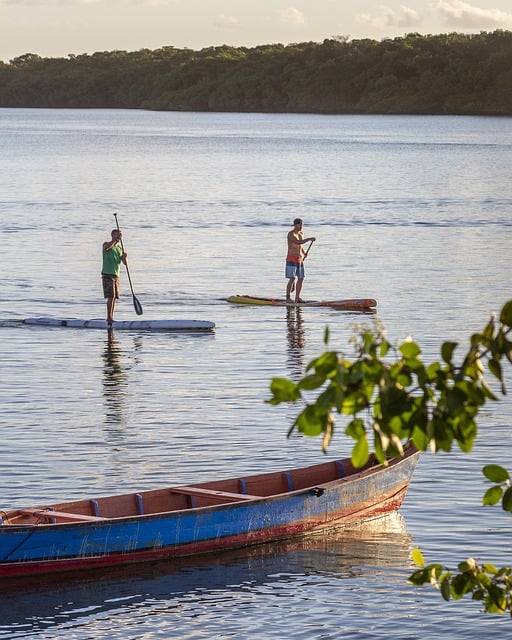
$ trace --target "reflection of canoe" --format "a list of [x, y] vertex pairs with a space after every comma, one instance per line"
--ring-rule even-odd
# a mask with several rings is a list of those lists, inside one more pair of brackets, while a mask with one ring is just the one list
[[112, 328], [116, 330], [134, 330], [157, 331], [210, 331], [215, 328], [215, 324], [209, 321], [195, 320], [148, 320], [114, 321], [110, 327], [105, 320], [99, 319], [84, 320], [75, 318], [63, 319], [47, 317], [36, 317], [22, 320], [26, 324], [53, 327], [61, 327], [91, 329], [105, 329]]
[[[386, 582], [398, 588], [403, 585], [402, 569], [412, 565], [410, 554], [412, 543], [400, 514], [393, 513], [375, 521], [375, 531], [346, 529], [275, 542], [198, 557], [177, 558], [150, 564], [112, 567], [104, 571], [69, 573], [64, 581], [61, 574], [10, 579], [2, 594], [2, 628], [5, 638], [11, 630], [13, 638], [22, 627], [26, 638], [32, 632], [34, 636], [44, 628], [47, 634], [64, 623], [69, 630], [71, 624], [114, 614], [117, 619], [128, 615], [133, 628], [144, 628], [145, 621], [167, 604], [170, 611], [176, 599], [188, 603], [188, 616], [180, 618], [184, 626], [192, 617], [191, 607], [211, 606], [211, 592], [215, 593], [219, 601], [234, 602], [245, 591], [260, 594], [268, 589], [271, 596], [279, 586], [281, 594], [292, 591], [297, 581], [311, 583], [328, 576], [330, 582], [354, 580], [368, 574], [375, 578], [375, 568], [388, 570], [377, 572], [386, 576]], [[180, 629], [175, 629], [174, 637], [186, 637], [179, 634]], [[48, 614], [57, 611], [58, 615]]]
[[3, 520], [0, 528], [0, 578], [105, 567], [166, 558], [175, 558], [289, 538], [307, 533], [366, 522], [397, 510], [405, 497], [419, 454], [413, 447], [408, 447], [403, 458], [393, 460], [386, 466], [370, 461], [366, 467], [355, 471], [349, 459], [328, 462], [310, 467], [191, 485], [35, 507], [0, 511]]
[[363, 298], [350, 299], [330, 301], [306, 301], [301, 303], [289, 302], [283, 299], [245, 295], [234, 295], [227, 298], [228, 302], [241, 304], [252, 305], [280, 306], [297, 307], [330, 307], [340, 309], [347, 309], [351, 310], [358, 309], [369, 309], [377, 306], [377, 302], [375, 299]]

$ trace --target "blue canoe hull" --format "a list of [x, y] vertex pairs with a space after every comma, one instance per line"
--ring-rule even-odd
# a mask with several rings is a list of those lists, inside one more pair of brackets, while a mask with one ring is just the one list
[[[187, 507], [167, 512], [144, 514], [145, 504], [155, 500], [154, 491], [115, 497], [116, 506], [133, 502], [142, 513], [118, 517], [89, 516], [76, 514], [77, 521], [72, 521], [74, 513], [62, 513], [55, 508], [36, 508], [4, 511], [4, 523], [0, 527], [0, 578], [120, 565], [176, 557], [188, 556], [289, 538], [324, 529], [363, 523], [397, 510], [405, 497], [419, 454], [411, 447], [404, 457], [390, 462], [387, 466], [377, 465], [359, 472], [352, 469], [348, 475], [295, 490], [292, 486], [296, 479], [301, 483], [324, 465], [235, 480], [254, 487], [278, 476], [291, 488], [277, 495], [259, 496], [232, 493], [233, 479], [224, 488], [221, 482], [157, 490], [158, 497], [167, 492], [187, 501]], [[347, 461], [325, 464], [342, 471]], [[114, 496], [89, 502], [108, 505]], [[24, 519], [40, 518], [36, 523], [20, 524]], [[86, 503], [67, 503], [68, 512], [72, 506]]]

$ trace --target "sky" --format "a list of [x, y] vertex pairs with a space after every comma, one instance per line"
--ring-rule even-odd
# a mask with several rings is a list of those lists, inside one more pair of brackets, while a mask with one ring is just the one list
[[287, 44], [310, 41], [321, 42], [326, 38], [341, 36], [350, 39], [369, 38], [377, 40], [401, 36], [407, 33], [435, 34], [452, 32], [469, 33], [499, 29], [512, 30], [512, 0], [385, 0], [381, 2], [370, 0], [0, 0], [0, 60], [6, 62], [27, 53], [48, 57], [64, 57], [100, 51], [154, 49], [166, 46], [194, 49], [223, 45], [252, 47], [256, 45], [278, 43]]

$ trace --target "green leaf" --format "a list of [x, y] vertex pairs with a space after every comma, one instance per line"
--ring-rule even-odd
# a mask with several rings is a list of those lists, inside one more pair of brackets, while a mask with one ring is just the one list
[[441, 594], [444, 600], [449, 601], [451, 597], [451, 587], [450, 580], [447, 578], [441, 582]]
[[380, 346], [380, 357], [382, 358], [386, 356], [389, 350], [390, 346], [389, 342], [385, 341], [383, 341]]
[[503, 495], [502, 506], [505, 511], [512, 511], [512, 487], [508, 487]]
[[484, 495], [482, 502], [483, 506], [492, 506], [497, 504], [501, 500], [503, 493], [501, 486], [500, 485], [489, 488]]
[[298, 384], [298, 387], [305, 390], [313, 390], [319, 387], [324, 383], [326, 379], [324, 375], [320, 375], [316, 373], [304, 377]]
[[491, 319], [484, 329], [482, 334], [485, 340], [487, 340], [487, 341], [492, 339], [494, 334], [494, 319], [491, 318]]
[[492, 359], [488, 361], [488, 367], [491, 372], [497, 379], [501, 381], [502, 379], [502, 368], [500, 362], [496, 360]]
[[353, 463], [355, 467], [361, 467], [365, 465], [369, 458], [369, 448], [367, 439], [365, 434], [364, 436], [360, 438], [356, 444], [353, 449], [351, 458]]
[[354, 418], [347, 426], [345, 430], [346, 435], [353, 438], [354, 440], [358, 440], [363, 437], [365, 437], [365, 430], [364, 421], [360, 418]]
[[452, 594], [454, 598], [459, 599], [463, 597], [467, 593], [471, 590], [472, 580], [470, 576], [466, 574], [459, 574], [454, 577], [452, 581], [451, 590]]
[[429, 573], [426, 569], [422, 569], [416, 571], [408, 577], [408, 581], [416, 586], [420, 586], [430, 581]]
[[300, 392], [297, 384], [285, 378], [274, 378], [271, 383], [270, 389], [274, 396], [274, 397], [267, 401], [269, 404], [278, 404], [281, 402], [294, 402], [300, 398]]
[[450, 363], [452, 358], [453, 353], [455, 349], [459, 344], [455, 342], [443, 342], [441, 349], [441, 355], [443, 359], [446, 363]]
[[493, 464], [491, 464], [483, 467], [482, 471], [485, 477], [492, 482], [499, 483], [505, 482], [510, 479], [509, 474], [506, 469], [501, 466]]
[[512, 300], [508, 300], [503, 307], [500, 314], [500, 322], [509, 327], [512, 327]]
[[406, 341], [401, 345], [399, 349], [403, 356], [407, 359], [414, 359], [418, 357], [421, 353], [421, 349], [419, 347], [415, 342], [411, 341]]
[[417, 548], [415, 548], [412, 552], [411, 556], [414, 563], [418, 566], [423, 567], [425, 564], [425, 560], [423, 555], [421, 551]]
[[482, 566], [482, 570], [489, 574], [494, 575], [498, 573], [498, 571], [495, 565], [490, 563], [484, 563]]
[[307, 436], [315, 437], [321, 434], [324, 430], [326, 422], [326, 416], [318, 413], [315, 409], [315, 405], [308, 405], [298, 417], [296, 423], [299, 431]]
[[332, 373], [336, 371], [337, 366], [338, 362], [338, 354], [333, 351], [328, 351], [323, 354], [314, 360], [309, 364], [308, 369], [314, 366], [316, 373], [327, 376]]

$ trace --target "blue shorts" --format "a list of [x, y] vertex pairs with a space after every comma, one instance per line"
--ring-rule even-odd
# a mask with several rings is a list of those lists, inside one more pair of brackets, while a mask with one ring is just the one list
[[303, 262], [299, 263], [292, 261], [286, 261], [286, 265], [285, 276], [287, 279], [296, 278], [303, 279], [305, 274], [304, 270], [304, 266]]

